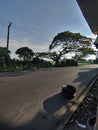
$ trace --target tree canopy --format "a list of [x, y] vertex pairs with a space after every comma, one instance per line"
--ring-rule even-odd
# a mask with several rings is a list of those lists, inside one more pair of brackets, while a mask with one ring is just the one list
[[10, 53], [9, 49], [8, 51], [6, 47], [0, 47], [0, 57], [1, 61], [3, 59], [9, 59], [10, 58], [10, 54], [9, 56]]
[[33, 58], [34, 54], [34, 53], [30, 48], [26, 47], [22, 47], [18, 49], [17, 49], [15, 53], [18, 54], [19, 58], [25, 61], [31, 60]]
[[55, 52], [39, 52], [41, 53], [36, 53], [36, 57], [42, 58], [53, 59], [51, 60], [56, 61], [58, 54]]
[[[67, 31], [66, 31], [59, 33], [54, 37], [52, 42], [49, 47], [49, 50], [53, 50], [55, 48], [59, 47], [58, 53], [57, 53], [58, 55], [56, 57], [56, 61], [58, 64], [60, 57], [61, 59], [61, 56], [71, 51], [79, 51], [81, 50], [82, 52], [81, 48], [87, 48], [91, 48], [92, 39], [84, 36], [79, 33], [75, 33]], [[86, 50], [88, 49], [85, 49], [85, 52], [86, 54]]]

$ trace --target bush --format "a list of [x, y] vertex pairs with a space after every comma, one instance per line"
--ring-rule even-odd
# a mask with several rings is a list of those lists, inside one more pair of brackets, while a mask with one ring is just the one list
[[77, 61], [76, 61], [72, 59], [67, 59], [66, 62], [66, 66], [77, 66], [78, 65]]
[[63, 59], [60, 63], [59, 65], [60, 67], [69, 66], [77, 66], [78, 65], [77, 61], [76, 61], [72, 59], [65, 59], [67, 60]]
[[98, 59], [97, 59], [93, 61], [94, 64], [98, 64]]
[[45, 61], [42, 59], [36, 57], [36, 59], [35, 57], [32, 61], [33, 66], [39, 68], [46, 68], [54, 66], [50, 63], [51, 62]]
[[61, 60], [58, 67], [62, 67], [66, 66], [66, 59], [62, 59], [64, 60]]

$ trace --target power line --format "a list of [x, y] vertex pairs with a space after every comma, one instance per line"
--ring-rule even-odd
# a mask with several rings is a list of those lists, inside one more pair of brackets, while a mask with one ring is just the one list
[[[32, 37], [35, 37], [36, 34], [36, 32], [32, 30], [29, 30], [28, 28], [26, 28], [20, 25], [16, 24], [16, 23], [12, 22], [12, 25], [11, 25], [11, 32], [12, 32], [12, 34], [11, 37], [9, 36], [9, 38], [8, 38], [8, 36], [7, 36], [7, 40], [10, 38], [11, 38], [12, 40], [13, 36], [18, 37], [16, 39], [23, 39], [23, 37], [25, 37], [25, 36], [30, 35], [31, 36], [32, 35]], [[9, 23], [11, 22], [10, 21], [2, 18], [0, 18], [0, 25], [5, 26], [5, 27], [8, 27]], [[37, 34], [40, 34], [40, 33], [38, 33], [38, 31], [37, 31]], [[8, 44], [8, 41], [7, 41], [7, 44]], [[15, 31], [13, 32], [13, 31]], [[8, 34], [7, 34], [8, 35]], [[8, 46], [8, 45], [7, 45]]]
[[[21, 25], [19, 25], [14, 22], [11, 23], [13, 23], [12, 28], [13, 29], [17, 31], [19, 30], [20, 31], [26, 33], [27, 32], [34, 33], [34, 31], [26, 28]], [[6, 24], [4, 25], [8, 25], [10, 22], [10, 21], [6, 19], [0, 18], [1, 23]]]
[[0, 21], [0, 25], [5, 26], [5, 27], [9, 24], [6, 24]]
[[0, 21], [4, 22], [8, 24], [10, 21], [2, 18], [0, 18]]
[[[10, 22], [11, 21], [1, 18], [0, 19], [0, 24], [2, 25], [6, 25], [7, 26]], [[13, 22], [13, 26], [12, 27], [16, 29], [17, 27], [20, 31], [20, 29], [26, 31], [25, 28]]]

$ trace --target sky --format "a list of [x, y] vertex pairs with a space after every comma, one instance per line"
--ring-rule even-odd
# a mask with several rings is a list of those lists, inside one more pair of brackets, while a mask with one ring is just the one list
[[61, 32], [70, 30], [69, 31], [77, 33], [81, 33], [83, 35], [90, 37], [95, 38], [95, 36], [91, 31], [86, 21], [81, 12], [76, 0], [0, 0], [0, 46], [6, 46], [7, 29], [10, 22], [12, 22], [12, 24], [10, 28], [10, 34], [9, 49], [12, 53], [11, 54], [12, 57], [16, 57], [15, 52], [18, 48], [25, 46], [27, 46], [31, 48], [34, 52], [39, 52], [48, 51], [49, 46], [55, 36], [56, 35]]

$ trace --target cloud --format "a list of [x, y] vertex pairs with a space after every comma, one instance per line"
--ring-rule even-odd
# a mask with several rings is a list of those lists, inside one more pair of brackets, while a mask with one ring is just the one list
[[[48, 51], [48, 46], [50, 45], [44, 44], [34, 44], [30, 42], [29, 41], [28, 39], [24, 39], [24, 41], [21, 41], [23, 42], [17, 40], [11, 39], [9, 43], [9, 49], [11, 52], [11, 57], [13, 58], [17, 58], [17, 54], [16, 56], [15, 51], [19, 48], [26, 46], [30, 48], [35, 52], [43, 52]], [[0, 40], [0, 46], [2, 47], [6, 47], [6, 39], [2, 40]]]
[[97, 35], [91, 34], [92, 35], [87, 35], [87, 37], [92, 38], [94, 41], [96, 39]]
[[96, 46], [95, 48], [94, 42], [97, 36], [98, 35], [95, 35], [92, 33], [93, 34], [86, 36], [93, 39], [92, 44], [92, 48], [96, 51], [97, 51]]

